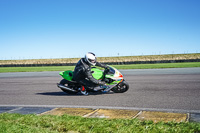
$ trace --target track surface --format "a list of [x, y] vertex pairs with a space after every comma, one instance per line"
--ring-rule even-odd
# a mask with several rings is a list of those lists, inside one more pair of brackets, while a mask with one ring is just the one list
[[97, 94], [93, 93], [88, 96], [79, 95], [69, 95], [61, 91], [55, 84], [63, 78], [58, 75], [59, 72], [33, 72], [11, 73], [0, 73], [0, 106], [17, 106], [21, 105], [26, 106], [46, 106], [51, 107], [55, 106], [62, 107], [64, 106], [69, 107], [69, 106], [74, 107], [98, 107], [121, 108], [130, 108], [165, 110], [189, 110], [198, 112], [200, 109], [200, 68], [175, 68], [171, 69], [155, 69], [133, 70], [121, 70], [126, 80], [130, 84], [130, 88], [127, 93], [117, 94], [112, 92], [105, 94]]

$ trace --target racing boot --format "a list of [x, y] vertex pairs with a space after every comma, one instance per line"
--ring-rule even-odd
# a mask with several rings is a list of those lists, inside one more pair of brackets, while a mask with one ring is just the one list
[[80, 93], [84, 95], [88, 95], [88, 93], [83, 85], [80, 89]]

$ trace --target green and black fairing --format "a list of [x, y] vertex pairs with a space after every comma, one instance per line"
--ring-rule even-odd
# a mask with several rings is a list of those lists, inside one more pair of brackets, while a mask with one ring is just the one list
[[[95, 67], [92, 67], [91, 72], [92, 72], [92, 76], [96, 79], [99, 80], [103, 78], [103, 72], [99, 69]], [[58, 74], [60, 75], [65, 79], [69, 81], [72, 81], [73, 79], [73, 71], [69, 70], [61, 72]]]

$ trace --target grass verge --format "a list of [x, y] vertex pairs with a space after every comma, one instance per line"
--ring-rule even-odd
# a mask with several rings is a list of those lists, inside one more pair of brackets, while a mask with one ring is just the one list
[[168, 68], [181, 68], [196, 67], [200, 67], [200, 62], [189, 62], [185, 63], [165, 63], [149, 64], [139, 64], [123, 65], [112, 65], [118, 69], [153, 69]]
[[[122, 65], [111, 65], [118, 69], [151, 69], [168, 68], [179, 68], [196, 67], [200, 67], [200, 62], [191, 62], [187, 63], [166, 63], [150, 64], [138, 64]], [[13, 72], [33, 72], [50, 71], [58, 71], [73, 70], [74, 68], [74, 66], [47, 66], [43, 67], [0, 67], [0, 73]]]
[[195, 123], [183, 122], [179, 123], [171, 122], [163, 123], [165, 122], [154, 123], [151, 121], [143, 121], [136, 119], [110, 119], [88, 118], [84, 118], [79, 116], [75, 116], [65, 115], [60, 116], [44, 115], [40, 116], [31, 114], [32, 115], [13, 114], [4, 113], [0, 114], [0, 132], [3, 133], [9, 133], [18, 132], [23, 133], [41, 132], [56, 133], [60, 132], [87, 133], [97, 133], [95, 132], [102, 133], [108, 132], [111, 133], [116, 133], [114, 132], [122, 133], [139, 132], [137, 133], [144, 132], [155, 133], [159, 132], [172, 133], [180, 133], [185, 132], [189, 133], [200, 132], [200, 123]]

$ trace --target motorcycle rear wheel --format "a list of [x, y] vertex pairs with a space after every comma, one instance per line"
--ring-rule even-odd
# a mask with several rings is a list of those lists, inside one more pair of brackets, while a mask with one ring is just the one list
[[111, 89], [113, 92], [118, 93], [122, 93], [126, 92], [129, 88], [129, 84], [125, 81], [123, 81], [120, 83], [115, 87]]
[[[68, 87], [68, 83], [67, 80], [63, 79], [60, 81], [61, 86], [62, 85]], [[70, 94], [77, 94], [79, 92], [73, 92], [65, 89], [59, 88], [64, 92]]]

